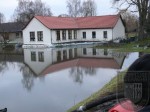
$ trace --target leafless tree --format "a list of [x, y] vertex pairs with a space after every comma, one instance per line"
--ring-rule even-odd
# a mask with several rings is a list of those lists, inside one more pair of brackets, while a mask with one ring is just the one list
[[5, 17], [3, 13], [0, 12], [0, 23], [3, 23], [5, 21]]
[[124, 22], [125, 22], [126, 30], [128, 32], [132, 32], [136, 30], [137, 30], [138, 26], [138, 16], [128, 11], [120, 11], [120, 15], [121, 15]]
[[88, 1], [84, 1], [82, 5], [82, 16], [86, 17], [87, 16], [96, 16], [96, 2], [95, 4], [94, 0], [86, 0]]
[[71, 17], [69, 15], [65, 14], [61, 14], [57, 17]]
[[148, 0], [113, 0], [113, 3], [116, 4], [117, 2], [118, 6], [118, 7], [122, 7], [123, 5], [128, 7], [125, 8], [125, 10], [127, 10], [131, 7], [133, 6], [134, 8], [135, 6], [139, 15], [139, 39], [143, 39], [141, 38], [145, 35], [144, 34], [146, 27], [147, 22], [149, 18], [148, 17], [148, 13], [149, 3], [150, 1]]
[[67, 3], [68, 13], [70, 17], [77, 17], [81, 15], [81, 0], [68, 0]]
[[18, 0], [18, 5], [14, 12], [13, 17], [15, 21], [23, 22], [27, 22], [35, 15], [47, 16], [51, 16], [52, 15], [50, 7], [45, 4], [47, 3], [44, 3], [40, 0], [35, 0], [35, 2], [34, 2], [30, 0]]

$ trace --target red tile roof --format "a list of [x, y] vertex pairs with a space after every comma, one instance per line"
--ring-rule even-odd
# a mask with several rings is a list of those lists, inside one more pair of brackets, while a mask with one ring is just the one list
[[57, 17], [41, 16], [36, 16], [34, 17], [38, 20], [44, 25], [48, 28], [51, 29], [82, 29], [99, 28], [113, 28], [116, 24], [118, 20], [121, 17], [118, 15], [108, 15], [106, 16], [101, 16], [85, 17], [79, 17], [75, 18], [67, 17]]

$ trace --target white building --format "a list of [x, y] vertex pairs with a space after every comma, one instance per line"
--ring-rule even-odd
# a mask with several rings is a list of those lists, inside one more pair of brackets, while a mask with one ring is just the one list
[[118, 15], [106, 15], [108, 16], [104, 16], [84, 17], [79, 17], [75, 18], [67, 17], [56, 17], [40, 16], [36, 16], [33, 18], [31, 20], [26, 26], [23, 31], [23, 40], [24, 46], [32, 45], [41, 45], [52, 46], [57, 44], [77, 42], [92, 42], [109, 41], [113, 40], [117, 38], [124, 38], [125, 36], [125, 28], [122, 20], [120, 16]]

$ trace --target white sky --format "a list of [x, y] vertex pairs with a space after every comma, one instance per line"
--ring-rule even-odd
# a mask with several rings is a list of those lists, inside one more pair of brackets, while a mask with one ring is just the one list
[[[67, 14], [66, 1], [68, 0], [42, 0], [42, 2], [44, 2], [48, 5], [49, 5], [53, 14], [53, 16], [58, 16], [60, 14]], [[6, 18], [6, 21], [9, 21], [14, 12], [14, 11], [17, 6], [17, 2], [18, 4], [17, 0], [0, 0], [0, 12], [4, 14]], [[97, 15], [102, 15], [115, 14], [116, 12], [117, 11], [113, 8], [112, 7], [112, 0], [95, 0], [97, 7]], [[80, 0], [82, 1], [84, 0]]]

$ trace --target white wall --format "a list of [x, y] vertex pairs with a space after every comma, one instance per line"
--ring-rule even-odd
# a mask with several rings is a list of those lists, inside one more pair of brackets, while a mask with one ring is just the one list
[[125, 28], [123, 24], [121, 19], [119, 19], [113, 30], [113, 39], [120, 38], [124, 38], [125, 36]]
[[77, 29], [77, 39], [74, 39], [74, 30], [72, 30], [72, 39], [68, 39], [68, 30], [66, 30], [66, 40], [63, 40], [62, 37], [62, 30], [59, 30], [60, 32], [60, 39], [61, 40], [57, 41], [57, 37], [56, 32], [57, 30], [51, 30], [52, 34], [51, 37], [52, 35], [52, 43], [56, 43], [69, 42], [76, 41], [80, 41], [78, 37], [78, 35], [79, 31]]
[[[72, 29], [72, 39], [68, 39], [68, 30], [66, 30], [66, 40], [63, 40], [62, 37], [62, 30], [58, 30], [60, 31], [60, 40], [59, 41], [55, 40], [57, 39], [56, 32], [56, 30], [51, 30], [52, 32], [52, 43], [57, 43], [66, 42], [81, 41], [103, 41], [104, 40], [108, 41], [112, 40], [112, 29], [84, 29], [80, 30], [77, 30], [77, 39], [74, 39], [74, 34]], [[106, 31], [107, 31], [108, 38], [106, 40], [103, 36], [103, 32]], [[92, 33], [93, 31], [96, 32], [96, 38], [92, 38]], [[83, 39], [83, 32], [86, 32], [86, 39]]]
[[[35, 18], [34, 17], [31, 21], [26, 27], [23, 31], [23, 40], [24, 44], [42, 44], [51, 45], [51, 34], [50, 30], [46, 27], [39, 21]], [[43, 41], [38, 41], [37, 36], [37, 31], [43, 31]], [[35, 41], [30, 41], [30, 32], [35, 32]]]
[[[51, 50], [53, 49], [24, 49], [24, 61], [37, 75], [41, 75], [39, 74], [45, 69], [47, 69], [45, 68], [52, 64], [52, 53], [51, 55], [52, 51]], [[38, 59], [39, 57], [38, 52], [43, 52], [44, 54], [44, 58], [43, 56], [44, 60], [43, 62], [40, 62]], [[31, 58], [31, 52], [36, 52], [36, 61], [32, 61]]]
[[[112, 29], [85, 29], [83, 30], [84, 29], [80, 30], [79, 31], [78, 37], [82, 40], [80, 41], [101, 41], [106, 40], [107, 41], [112, 40]], [[106, 39], [104, 38], [103, 33], [105, 31], [107, 31], [107, 34], [108, 38]], [[92, 32], [95, 31], [96, 33], [96, 38], [92, 38]], [[86, 32], [86, 39], [83, 39], [83, 34], [81, 33]]]

